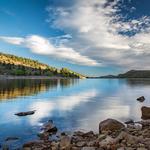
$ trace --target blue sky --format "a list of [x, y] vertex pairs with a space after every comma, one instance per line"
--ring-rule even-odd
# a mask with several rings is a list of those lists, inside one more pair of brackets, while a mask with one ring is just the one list
[[84, 0], [28, 0], [0, 0], [0, 51], [5, 53], [14, 54], [20, 56], [31, 58], [58, 68], [63, 67], [67, 67], [78, 72], [85, 74], [97, 76], [97, 75], [110, 74], [114, 74], [131, 69], [150, 69], [147, 64], [150, 63], [150, 11], [150, 2], [147, 0]]

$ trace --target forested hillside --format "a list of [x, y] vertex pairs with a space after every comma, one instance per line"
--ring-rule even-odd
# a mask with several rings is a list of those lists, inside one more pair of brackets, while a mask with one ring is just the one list
[[52, 67], [46, 64], [41, 63], [35, 60], [25, 58], [12, 55], [8, 54], [0, 53], [0, 74], [3, 75], [7, 75], [28, 76], [34, 75], [39, 76], [52, 76], [65, 77], [69, 77], [80, 78], [85, 77], [82, 75], [77, 73], [66, 68], [58, 69], [54, 67]]

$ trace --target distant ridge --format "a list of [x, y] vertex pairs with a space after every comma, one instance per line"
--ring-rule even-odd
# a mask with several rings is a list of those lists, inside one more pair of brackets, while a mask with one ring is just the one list
[[8, 54], [0, 53], [0, 75], [7, 75], [24, 76], [47, 76], [54, 77], [52, 76], [61, 77], [65, 77], [80, 78], [84, 78], [85, 76], [75, 72], [66, 68], [58, 69], [54, 67], [52, 67], [46, 64], [39, 62], [39, 61], [26, 58], [20, 57], [13, 55]]
[[116, 75], [111, 75], [101, 76], [98, 78], [150, 78], [150, 70], [131, 70], [129, 71], [125, 72], [127, 73], [120, 74], [115, 76]]
[[116, 77], [123, 78], [150, 78], [150, 70], [131, 70], [123, 74], [120, 74]]

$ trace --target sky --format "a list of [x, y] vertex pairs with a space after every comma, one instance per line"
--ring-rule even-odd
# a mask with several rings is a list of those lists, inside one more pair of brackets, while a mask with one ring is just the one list
[[150, 69], [149, 62], [150, 64], [150, 1], [146, 0], [0, 0], [0, 52], [31, 58], [58, 68], [65, 67], [86, 75], [97, 76], [108, 74], [117, 74], [132, 69]]

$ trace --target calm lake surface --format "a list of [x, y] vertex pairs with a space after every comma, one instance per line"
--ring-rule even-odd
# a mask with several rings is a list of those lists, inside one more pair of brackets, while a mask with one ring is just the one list
[[[121, 121], [125, 121], [130, 118], [136, 120], [140, 120], [141, 114], [141, 106], [146, 105], [150, 105], [150, 80], [146, 79], [134, 79], [130, 80], [120, 79], [93, 79], [77, 80], [79, 79], [71, 80], [30, 80], [0, 80], [0, 145], [5, 144], [9, 144], [11, 149], [18, 148], [21, 144], [34, 139], [37, 139], [37, 134], [40, 130], [43, 124], [50, 119], [54, 121], [55, 125], [62, 131], [70, 131], [79, 130], [86, 131], [93, 130], [98, 133], [98, 126], [99, 122], [103, 120], [108, 118], [112, 118], [117, 119]], [[23, 111], [29, 111], [32, 110], [36, 110], [35, 114], [31, 116], [19, 117], [14, 115], [15, 113]], [[144, 103], [137, 102], [135, 98], [144, 95], [146, 99]], [[8, 137], [19, 137], [19, 141], [11, 141], [7, 142], [4, 140]]]

